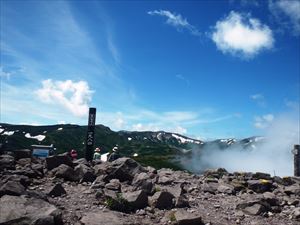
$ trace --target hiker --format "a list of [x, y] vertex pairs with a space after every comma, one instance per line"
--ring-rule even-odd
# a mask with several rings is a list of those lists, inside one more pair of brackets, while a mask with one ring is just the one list
[[116, 145], [112, 150], [112, 152], [109, 156], [107, 161], [111, 162], [119, 158], [120, 158], [120, 156], [118, 152], [118, 148]]
[[70, 155], [73, 161], [76, 160], [78, 155], [76, 150], [72, 149], [70, 152]]
[[101, 160], [101, 153], [99, 152], [101, 152], [100, 148], [97, 147], [94, 152], [93, 160]]

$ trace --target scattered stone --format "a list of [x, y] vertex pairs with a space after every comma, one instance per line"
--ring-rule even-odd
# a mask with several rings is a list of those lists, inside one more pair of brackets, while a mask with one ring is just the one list
[[80, 221], [85, 225], [126, 225], [126, 222], [121, 213], [112, 211], [96, 211], [98, 212], [93, 212], [87, 213], [84, 215]]
[[66, 194], [66, 192], [62, 185], [62, 184], [59, 183], [57, 184], [53, 187], [52, 187], [50, 191], [46, 194], [51, 197], [55, 197], [60, 196]]
[[0, 171], [6, 169], [10, 170], [14, 170], [15, 168], [15, 160], [13, 156], [9, 155], [0, 155]]
[[184, 210], [177, 210], [174, 215], [178, 225], [204, 225], [204, 223], [202, 221], [201, 216], [191, 213], [188, 212]]

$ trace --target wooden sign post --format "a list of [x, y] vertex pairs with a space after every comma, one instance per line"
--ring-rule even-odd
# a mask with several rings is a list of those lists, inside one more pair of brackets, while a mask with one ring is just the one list
[[94, 140], [95, 127], [96, 115], [96, 108], [89, 108], [88, 126], [87, 129], [86, 146], [86, 148], [85, 157], [87, 161], [91, 161], [93, 158]]
[[300, 145], [294, 145], [293, 153], [294, 155], [294, 176], [300, 176]]

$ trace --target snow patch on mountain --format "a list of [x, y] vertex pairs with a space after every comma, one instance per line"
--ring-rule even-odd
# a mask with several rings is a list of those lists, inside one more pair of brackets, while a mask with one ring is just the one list
[[181, 137], [181, 136], [174, 134], [172, 134], [173, 137], [177, 139], [182, 143], [188, 143], [186, 142], [193, 143], [194, 143], [194, 140], [189, 139]]
[[38, 141], [42, 141], [47, 137], [45, 135], [41, 135], [31, 136], [30, 133], [26, 133], [25, 136], [27, 138], [33, 139], [37, 139]]
[[4, 132], [0, 135], [5, 135], [9, 136], [13, 135], [15, 131], [6, 131]]

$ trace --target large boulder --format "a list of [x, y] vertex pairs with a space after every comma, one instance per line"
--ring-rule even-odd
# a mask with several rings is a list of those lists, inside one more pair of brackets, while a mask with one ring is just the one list
[[271, 206], [263, 199], [247, 199], [249, 200], [245, 200], [237, 204], [236, 209], [241, 210], [245, 213], [251, 215], [259, 215], [263, 213], [271, 210]]
[[61, 164], [61, 165], [51, 171], [56, 177], [60, 178], [64, 178], [65, 180], [72, 181], [78, 181], [78, 177], [75, 172], [73, 168], [64, 164]]
[[257, 193], [263, 193], [268, 191], [272, 191], [273, 186], [272, 181], [268, 180], [261, 179], [259, 180], [249, 180], [247, 181], [248, 187], [251, 190], [255, 191]]
[[161, 209], [167, 209], [172, 208], [174, 204], [173, 202], [174, 196], [169, 192], [165, 190], [161, 190], [163, 191], [156, 192], [149, 200], [149, 205], [156, 208]]
[[5, 169], [14, 170], [15, 168], [15, 158], [13, 156], [9, 155], [0, 155], [0, 171]]
[[59, 154], [61, 155], [50, 156], [46, 158], [46, 168], [49, 170], [51, 170], [63, 164], [67, 165], [71, 167], [73, 167], [73, 163], [71, 158], [66, 154]]
[[23, 196], [18, 197], [14, 196], [5, 195], [0, 198], [0, 210], [1, 214], [0, 219], [0, 224], [11, 225], [22, 224], [27, 225], [62, 225], [61, 212], [54, 206], [47, 202], [40, 199], [30, 198]]
[[148, 204], [148, 197], [146, 193], [144, 191], [140, 190], [138, 191], [131, 192], [125, 193], [123, 194], [123, 198], [128, 202], [131, 207], [133, 207], [133, 209], [140, 209], [145, 208]]
[[121, 182], [126, 181], [132, 181], [134, 177], [134, 175], [138, 173], [145, 172], [146, 170], [138, 163], [134, 160], [130, 158], [119, 158], [111, 163], [112, 169], [112, 170], [108, 175], [106, 178], [106, 180], [114, 179], [119, 179]]
[[74, 169], [75, 175], [76, 173], [77, 179], [81, 182], [93, 182], [96, 178], [95, 174], [94, 173], [93, 169], [84, 164], [78, 164]]
[[13, 195], [18, 196], [24, 194], [25, 190], [25, 187], [18, 181], [7, 181], [7, 182], [0, 186], [0, 197], [4, 195]]
[[148, 194], [152, 194], [154, 190], [154, 185], [151, 178], [149, 177], [151, 176], [144, 172], [135, 175], [133, 180], [132, 182], [132, 186], [134, 186], [135, 190], [142, 190]]

